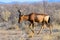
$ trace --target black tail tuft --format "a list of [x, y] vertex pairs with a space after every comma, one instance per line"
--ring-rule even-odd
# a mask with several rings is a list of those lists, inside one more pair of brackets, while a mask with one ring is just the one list
[[49, 24], [50, 22], [50, 16], [48, 22]]

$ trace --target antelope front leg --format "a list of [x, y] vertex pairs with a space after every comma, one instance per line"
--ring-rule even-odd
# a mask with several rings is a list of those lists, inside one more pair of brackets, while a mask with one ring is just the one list
[[32, 24], [30, 24], [29, 28], [30, 28], [33, 33], [34, 33], [34, 30], [32, 28]]
[[42, 31], [43, 27], [43, 25], [40, 30], [39, 30], [37, 34], [38, 34]]

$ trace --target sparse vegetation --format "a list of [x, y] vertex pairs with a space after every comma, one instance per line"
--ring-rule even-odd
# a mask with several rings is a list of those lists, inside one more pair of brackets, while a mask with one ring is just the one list
[[[44, 13], [44, 8], [42, 2], [40, 3], [39, 1], [38, 3], [26, 4], [26, 3], [23, 3], [23, 4], [18, 4], [17, 2], [16, 4], [0, 4], [0, 40], [60, 40], [60, 3], [49, 3], [48, 2], [45, 4], [46, 6], [45, 6], [45, 13], [49, 14], [51, 18], [51, 21], [53, 25], [53, 30], [52, 30], [53, 33], [51, 35], [49, 35], [49, 32], [48, 33], [46, 31], [48, 31], [48, 29], [44, 29], [41, 34], [38, 35], [31, 33], [31, 30], [26, 25], [28, 25], [29, 23], [27, 22], [27, 24], [26, 23], [25, 21], [20, 24], [18, 24], [18, 18], [20, 18], [18, 17], [19, 16], [19, 12], [17, 10], [21, 9], [20, 10], [24, 10], [21, 12], [22, 13], [21, 15], [25, 14], [24, 15], [27, 15], [30, 14], [31, 12], [36, 12], [36, 13]], [[39, 30], [40, 27], [39, 26], [37, 26], [38, 28], [35, 27], [35, 29], [34, 30], [37, 30], [38, 29]], [[32, 35], [33, 37], [32, 38], [28, 38], [28, 36], [31, 36]], [[34, 31], [37, 32], [37, 31]], [[12, 29], [14, 29], [12, 30]], [[23, 30], [23, 29], [25, 29]], [[29, 30], [27, 31], [27, 30]], [[21, 32], [21, 31], [23, 31]], [[26, 27], [27, 27], [27, 28]], [[45, 31], [44, 31], [45, 30]], [[30, 34], [31, 33], [31, 34]]]

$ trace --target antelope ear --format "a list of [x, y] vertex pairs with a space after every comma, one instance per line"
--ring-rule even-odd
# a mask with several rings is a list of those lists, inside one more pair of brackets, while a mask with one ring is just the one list
[[23, 10], [20, 10], [20, 12], [23, 12]]
[[26, 10], [24, 9], [20, 9], [21, 12], [24, 12]]

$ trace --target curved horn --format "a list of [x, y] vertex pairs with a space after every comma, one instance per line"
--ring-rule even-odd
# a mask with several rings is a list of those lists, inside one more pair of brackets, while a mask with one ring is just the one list
[[19, 15], [21, 15], [21, 11], [19, 10], [18, 9]]
[[21, 20], [20, 16], [21, 18], [21, 11], [19, 10], [18, 9], [19, 15], [18, 23], [20, 23], [20, 18]]

